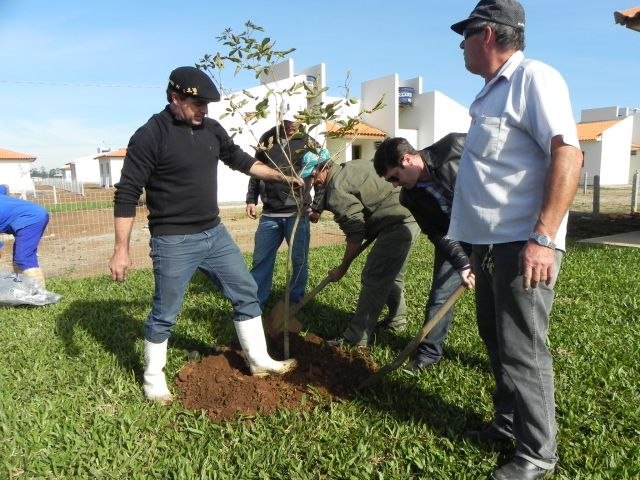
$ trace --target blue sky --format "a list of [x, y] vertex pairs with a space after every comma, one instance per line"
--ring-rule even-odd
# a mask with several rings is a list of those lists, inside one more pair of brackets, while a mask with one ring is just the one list
[[[205, 54], [225, 50], [215, 39], [227, 27], [240, 31], [247, 19], [262, 27], [281, 49], [297, 48], [292, 55], [297, 69], [325, 63], [331, 95], [340, 95], [348, 72], [351, 77], [351, 94], [359, 95], [361, 82], [395, 73], [403, 80], [423, 76], [423, 91], [439, 90], [467, 107], [482, 86], [482, 79], [465, 71], [458, 36], [449, 29], [451, 24], [466, 17], [477, 1], [455, 0], [352, 1], [292, 2], [287, 0], [222, 2], [213, 0], [165, 1], [0, 0], [0, 83], [3, 112], [0, 118], [0, 147], [38, 156], [35, 167], [57, 168], [72, 160], [95, 152], [98, 147], [124, 148], [134, 130], [165, 105], [164, 91], [170, 70], [179, 65], [193, 65]], [[570, 88], [576, 120], [581, 109], [608, 106], [640, 107], [639, 60], [640, 34], [614, 23], [613, 12], [638, 6], [640, 0], [594, 0], [569, 1], [547, 0], [522, 0], [527, 16], [525, 55], [550, 63], [563, 74]], [[245, 79], [228, 76], [225, 87], [240, 88], [254, 85]]]

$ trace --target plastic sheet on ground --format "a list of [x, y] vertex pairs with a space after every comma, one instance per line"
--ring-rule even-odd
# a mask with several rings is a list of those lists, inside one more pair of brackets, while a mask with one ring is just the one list
[[51, 292], [41, 287], [34, 279], [8, 271], [0, 271], [0, 306], [11, 306], [26, 305], [41, 306], [56, 303], [60, 301], [62, 297], [61, 295]]

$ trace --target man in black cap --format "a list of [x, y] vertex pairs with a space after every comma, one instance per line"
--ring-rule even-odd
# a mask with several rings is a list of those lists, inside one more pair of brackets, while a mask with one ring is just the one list
[[523, 56], [525, 16], [522, 6], [516, 0], [481, 0], [467, 18], [450, 27], [464, 38], [459, 46], [463, 49], [466, 68], [484, 79], [485, 84], [470, 107], [471, 121], [456, 183], [448, 237], [472, 244], [472, 266], [476, 279], [476, 312], [479, 332], [486, 346], [496, 386], [493, 396], [495, 417], [486, 429], [467, 433], [481, 441], [516, 441], [515, 456], [492, 473], [494, 479], [539, 479], [551, 474], [557, 461], [556, 425], [552, 358], [546, 343], [555, 284], [564, 250], [568, 210], [576, 191], [582, 160], [567, 84], [556, 70], [540, 62], [527, 59]]
[[231, 168], [267, 181], [285, 183], [292, 189], [302, 184], [300, 178], [287, 176], [265, 165], [241, 150], [217, 121], [207, 118], [209, 102], [220, 100], [220, 94], [208, 75], [193, 67], [179, 67], [171, 72], [166, 94], [169, 104], [135, 132], [128, 145], [120, 182], [116, 185], [114, 213], [115, 221], [115, 249], [109, 264], [113, 280], [124, 282], [130, 267], [129, 243], [138, 201], [144, 187], [149, 214], [148, 218], [155, 285], [152, 309], [145, 323], [144, 356], [144, 393], [149, 400], [170, 403], [172, 399], [163, 371], [167, 356], [167, 342], [181, 306], [185, 291], [192, 276], [199, 268], [232, 303], [235, 329], [252, 375], [287, 372], [296, 366], [294, 360], [276, 361], [269, 356], [264, 335], [256, 284], [249, 272], [239, 249], [220, 220], [217, 199], [217, 169], [219, 159]]

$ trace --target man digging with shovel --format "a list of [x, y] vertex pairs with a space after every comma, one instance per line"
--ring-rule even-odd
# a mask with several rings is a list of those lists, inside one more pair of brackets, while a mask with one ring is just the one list
[[[456, 289], [462, 284], [469, 288], [474, 286], [474, 278], [467, 253], [460, 242], [451, 240], [446, 236], [449, 226], [453, 194], [460, 158], [464, 145], [466, 135], [461, 133], [450, 133], [429, 147], [417, 152], [406, 139], [398, 137], [385, 139], [377, 150], [374, 157], [374, 166], [379, 175], [395, 186], [401, 186], [400, 203], [410, 210], [422, 230], [435, 246], [432, 283], [425, 309], [425, 323], [429, 321]], [[438, 324], [419, 345], [415, 355], [405, 368], [407, 370], [419, 370], [434, 364], [441, 359], [443, 352], [443, 343], [449, 330], [454, 312], [452, 306]]]
[[314, 186], [324, 187], [324, 209], [331, 211], [336, 221], [346, 236], [346, 245], [342, 263], [328, 272], [330, 280], [336, 283], [346, 274], [350, 265], [362, 249], [363, 241], [375, 239], [361, 275], [361, 289], [355, 313], [349, 325], [340, 337], [328, 341], [328, 345], [339, 346], [344, 344], [354, 346], [366, 346], [372, 338], [379, 317], [386, 303], [389, 313], [380, 326], [400, 331], [406, 324], [406, 306], [404, 298], [404, 276], [408, 255], [419, 230], [412, 214], [399, 203], [399, 190], [377, 175], [370, 160], [353, 160], [340, 164], [329, 161], [316, 170], [313, 175]]

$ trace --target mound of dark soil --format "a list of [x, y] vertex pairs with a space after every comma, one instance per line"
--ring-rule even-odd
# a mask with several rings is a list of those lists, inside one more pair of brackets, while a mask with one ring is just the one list
[[[260, 414], [268, 414], [280, 409], [298, 410], [307, 409], [323, 401], [349, 399], [362, 381], [376, 371], [377, 367], [367, 354], [367, 349], [347, 350], [327, 346], [322, 339], [310, 333], [304, 337], [297, 334], [290, 334], [290, 356], [298, 361], [297, 369], [283, 376], [275, 375], [263, 378], [251, 376], [238, 348], [225, 348], [198, 361], [187, 363], [176, 378], [176, 384], [180, 389], [180, 398], [187, 409], [206, 410], [211, 420], [220, 421]], [[277, 352], [283, 352], [282, 344], [270, 347], [273, 358], [278, 358]]]

